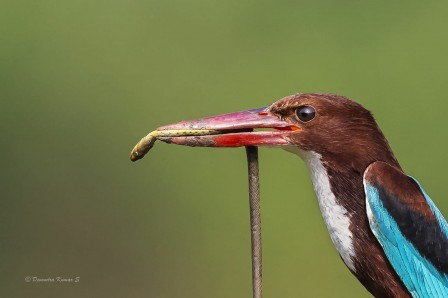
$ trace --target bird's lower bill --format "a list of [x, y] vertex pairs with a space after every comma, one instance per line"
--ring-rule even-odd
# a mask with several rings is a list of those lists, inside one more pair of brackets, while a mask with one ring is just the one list
[[299, 128], [284, 121], [275, 115], [269, 113], [265, 107], [257, 109], [216, 116], [189, 121], [185, 121], [165, 126], [160, 127], [143, 138], [134, 148], [131, 154], [131, 160], [137, 160], [143, 157], [151, 148], [156, 140], [159, 140], [167, 143], [198, 147], [230, 147], [253, 146], [276, 146], [289, 145], [288, 136], [291, 132], [300, 130]]
[[158, 140], [173, 144], [190, 146], [197, 147], [195, 146], [204, 147], [230, 147], [253, 146], [262, 146], [287, 145], [288, 143], [284, 137], [285, 133], [284, 131], [262, 131], [252, 132], [248, 131], [238, 132], [232, 132], [230, 133], [225, 131], [217, 134], [196, 135], [172, 136], [164, 136], [158, 137]]

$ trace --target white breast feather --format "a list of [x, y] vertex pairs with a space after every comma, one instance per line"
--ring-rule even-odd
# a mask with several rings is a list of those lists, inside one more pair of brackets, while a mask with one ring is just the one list
[[354, 254], [355, 256], [352, 238], [352, 233], [349, 228], [350, 224], [350, 217], [347, 211], [343, 206], [339, 205], [333, 192], [332, 192], [327, 170], [322, 164], [320, 155], [311, 151], [304, 151], [300, 150], [296, 148], [288, 148], [288, 150], [299, 155], [306, 163], [310, 172], [312, 181], [318, 200], [319, 206], [328, 230], [332, 241], [347, 266], [355, 273], [355, 269], [353, 260]]

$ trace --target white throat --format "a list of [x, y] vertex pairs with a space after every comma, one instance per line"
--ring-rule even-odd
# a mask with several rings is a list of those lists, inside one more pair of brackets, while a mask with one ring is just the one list
[[312, 181], [318, 200], [319, 206], [328, 230], [332, 241], [346, 265], [355, 273], [355, 269], [353, 259], [355, 255], [352, 238], [352, 233], [350, 230], [350, 216], [345, 208], [338, 203], [334, 194], [331, 189], [329, 177], [326, 168], [323, 166], [320, 155], [311, 151], [304, 151], [294, 147], [287, 150], [300, 156], [305, 162], [310, 172]]

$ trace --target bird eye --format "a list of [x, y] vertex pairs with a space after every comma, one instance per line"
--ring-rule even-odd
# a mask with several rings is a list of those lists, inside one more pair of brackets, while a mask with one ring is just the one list
[[308, 122], [314, 119], [316, 115], [316, 112], [314, 108], [310, 106], [302, 106], [296, 109], [296, 114], [299, 120], [303, 121], [304, 122]]

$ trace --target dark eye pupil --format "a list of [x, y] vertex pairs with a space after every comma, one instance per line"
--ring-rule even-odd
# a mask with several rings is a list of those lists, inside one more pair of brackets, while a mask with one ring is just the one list
[[307, 122], [315, 118], [316, 113], [314, 108], [310, 106], [301, 106], [303, 107], [299, 107], [296, 111], [297, 116], [301, 121], [306, 122]]

